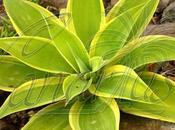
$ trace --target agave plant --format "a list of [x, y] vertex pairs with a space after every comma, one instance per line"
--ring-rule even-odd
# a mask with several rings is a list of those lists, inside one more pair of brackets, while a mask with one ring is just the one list
[[145, 64], [173, 60], [175, 59], [175, 38], [166, 36], [142, 36], [144, 30], [149, 23], [160, 0], [120, 0], [106, 16], [102, 0], [69, 0], [66, 9], [61, 11], [68, 15], [58, 19], [55, 15], [38, 5], [25, 0], [4, 0], [4, 5], [7, 13], [19, 37], [9, 37], [0, 39], [0, 47], [11, 55], [0, 57], [0, 89], [11, 93], [0, 109], [0, 118], [16, 112], [50, 104], [34, 115], [26, 125], [21, 130], [113, 130], [119, 130], [120, 114], [119, 109], [124, 112], [140, 116], [172, 122], [175, 122], [175, 85], [174, 81], [155, 73], [151, 72], [144, 68]]

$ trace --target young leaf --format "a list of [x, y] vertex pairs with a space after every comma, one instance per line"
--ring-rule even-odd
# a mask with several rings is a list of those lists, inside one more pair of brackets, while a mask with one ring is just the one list
[[78, 101], [73, 105], [70, 111], [69, 118], [70, 124], [72, 128], [72, 130], [119, 130], [119, 122], [120, 118], [119, 109], [114, 99], [96, 98], [93, 100], [89, 100], [83, 103]]
[[[7, 13], [14, 27], [19, 35], [33, 36], [37, 36], [46, 38], [50, 39], [50, 36], [48, 28], [49, 26], [45, 20], [45, 19], [53, 21], [57, 21], [60, 25], [62, 23], [60, 22], [59, 22], [57, 17], [56, 16], [45, 9], [43, 8], [42, 10], [44, 11], [40, 12], [34, 8], [29, 4], [30, 2], [26, 0], [4, 0], [4, 5]], [[38, 6], [36, 3], [35, 6]]]
[[166, 105], [158, 105], [155, 101], [155, 104], [151, 104], [136, 102], [134, 101], [122, 100], [118, 102], [120, 107], [124, 112], [136, 115], [145, 117], [150, 118], [166, 121], [173, 122], [175, 122], [175, 106], [174, 102], [175, 96], [175, 82], [158, 74], [157, 74], [150, 72], [143, 72], [145, 73], [141, 73], [140, 77], [144, 80], [144, 82], [148, 84], [148, 85], [152, 90], [165, 104]]
[[0, 70], [1, 68], [0, 75], [0, 90], [8, 91], [11, 92], [17, 87], [23, 83], [30, 80], [38, 78], [43, 78], [48, 74], [45, 72], [39, 71], [28, 66], [20, 62], [16, 59], [10, 56], [5, 55], [1, 55], [0, 58]]
[[104, 62], [102, 57], [96, 56], [98, 57], [92, 57], [90, 60], [90, 65], [92, 69], [92, 72], [95, 72], [104, 66]]
[[16, 112], [33, 108], [41, 106], [47, 104], [57, 101], [61, 100], [64, 98], [64, 94], [62, 90], [62, 79], [63, 81], [64, 77], [55, 77], [47, 78], [47, 77], [44, 79], [39, 79], [35, 80], [25, 83], [19, 87], [14, 90], [9, 96], [1, 107], [0, 110], [0, 118], [2, 118], [8, 115]]
[[69, 18], [70, 14], [67, 13], [66, 8], [62, 8], [61, 10], [60, 8], [59, 17], [60, 21], [66, 26], [64, 27], [67, 27], [69, 23], [70, 17]]
[[40, 111], [30, 119], [30, 121], [21, 129], [24, 130], [72, 130], [69, 124], [69, 107], [64, 107], [64, 104], [62, 103], [56, 103], [51, 105], [50, 105]]
[[63, 85], [63, 89], [65, 96], [67, 100], [67, 103], [71, 100], [76, 96], [86, 91], [90, 86], [92, 82], [92, 79], [88, 80], [80, 79], [82, 78], [76, 75], [72, 75], [70, 76], [69, 76], [64, 80]]
[[68, 1], [67, 10], [68, 14], [70, 14], [70, 22], [68, 26], [73, 32], [77, 33], [77, 34], [84, 44], [87, 49], [89, 50], [90, 43], [94, 36], [101, 27], [102, 26], [104, 25], [105, 21], [105, 12], [102, 0], [70, 0]]
[[175, 38], [166, 36], [147, 36], [135, 40], [130, 43], [125, 47], [120, 50], [117, 54], [113, 60], [112, 58], [112, 63], [109, 65], [114, 64], [122, 64], [132, 68], [135, 69], [143, 65], [150, 63], [166, 61], [175, 60], [175, 55], [174, 51], [175, 47]]
[[109, 21], [116, 17], [117, 16], [130, 9], [138, 5], [139, 5], [143, 4], [144, 6], [136, 20], [128, 38], [127, 41], [129, 41], [139, 37], [144, 31], [151, 20], [154, 14], [159, 2], [159, 0], [119, 0], [118, 4], [115, 4], [117, 5], [113, 7], [107, 17], [107, 21]]
[[75, 71], [64, 59], [58, 52], [54, 45], [50, 43], [52, 42], [51, 41], [46, 39], [34, 37], [17, 37], [15, 38], [6, 38], [0, 39], [0, 48], [1, 48], [12, 55], [18, 59], [22, 62], [36, 69], [48, 72], [55, 73], [75, 73]]
[[104, 28], [100, 30], [99, 31], [94, 38], [91, 44], [90, 53], [91, 57], [96, 56], [102, 56], [103, 59], [106, 60], [111, 58], [116, 54], [118, 50], [124, 46], [127, 42], [127, 40], [129, 36], [133, 29], [134, 24], [135, 24], [137, 19], [139, 16], [141, 11], [143, 10], [144, 6], [143, 4], [136, 6], [125, 12], [120, 15], [114, 19], [112, 20], [107, 24], [106, 24]]
[[90, 88], [89, 89], [92, 94], [103, 97], [112, 98], [128, 99], [129, 100], [142, 102], [153, 103], [157, 100], [158, 103], [161, 103], [161, 101], [154, 93], [139, 77], [133, 70], [127, 67], [119, 65], [117, 65], [108, 68], [104, 70], [104, 72], [101, 76], [100, 80], [94, 85]]

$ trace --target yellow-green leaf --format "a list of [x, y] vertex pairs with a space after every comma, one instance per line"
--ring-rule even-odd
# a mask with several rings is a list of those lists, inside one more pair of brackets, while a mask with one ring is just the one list
[[159, 36], [148, 36], [133, 40], [133, 41], [120, 50], [112, 61], [111, 65], [112, 64], [122, 64], [130, 67], [134, 69], [146, 64], [151, 63], [166, 61], [175, 60], [175, 52], [174, 54], [175, 46], [175, 38], [166, 36], [161, 36], [161, 35]]
[[[108, 23], [105, 28], [99, 31], [96, 35], [91, 45], [91, 56], [103, 56], [104, 59], [109, 59], [113, 57], [120, 48], [121, 48], [131, 40], [136, 38], [140, 36], [143, 32], [147, 25], [150, 21], [157, 6], [159, 0], [140, 0], [136, 2], [129, 0], [120, 0], [118, 5], [117, 3], [116, 7], [114, 7], [118, 9], [114, 9], [111, 11], [115, 14], [116, 13], [117, 17], [115, 17], [111, 20]], [[131, 5], [129, 4], [132, 3]]]
[[[24, 0], [12, 0], [14, 1], [9, 0], [5, 0], [5, 6], [9, 16], [14, 26], [19, 34], [19, 35], [36, 36], [52, 39], [58, 51], [63, 58], [70, 66], [76, 70], [76, 72], [87, 72], [89, 69], [89, 61], [88, 54], [85, 48], [81, 42], [76, 36], [69, 32], [58, 18], [48, 11], [42, 7], [34, 3]], [[24, 11], [20, 11], [16, 8], [20, 8]]]
[[62, 103], [57, 103], [50, 105], [40, 111], [30, 119], [28, 123], [21, 129], [23, 130], [72, 130], [69, 124], [69, 111], [70, 107], [64, 107], [64, 104]]
[[103, 67], [105, 63], [104, 62], [102, 57], [96, 56], [98, 57], [92, 57], [90, 60], [90, 65], [92, 69], [92, 72], [95, 72]]
[[61, 100], [64, 98], [64, 94], [62, 90], [62, 82], [64, 79], [64, 77], [53, 77], [47, 78], [47, 77], [44, 79], [39, 79], [31, 81], [28, 82], [23, 84], [19, 87], [14, 90], [8, 97], [1, 107], [0, 110], [0, 118], [2, 118], [8, 115], [16, 112], [33, 108], [48, 104], [53, 102]]
[[78, 72], [85, 72], [89, 71], [89, 57], [88, 53], [85, 48], [83, 44], [78, 37], [77, 37], [72, 33], [68, 31], [65, 27], [61, 25], [59, 21], [47, 19], [47, 16], [44, 15], [46, 11], [41, 7], [33, 3], [28, 3], [28, 4], [42, 14], [45, 21], [48, 26], [48, 28], [50, 35], [51, 39], [56, 47], [58, 51], [62, 56], [69, 64], [71, 66]]
[[15, 37], [11, 38], [4, 38], [0, 39], [0, 48], [1, 48], [12, 55], [18, 59], [22, 62], [36, 69], [48, 72], [55, 73], [61, 73], [59, 72], [66, 73], [75, 73], [75, 71], [65, 60], [58, 52], [56, 48], [51, 42], [52, 41], [43, 38], [35, 37], [19, 37], [13, 38]]
[[126, 11], [127, 11], [136, 6], [139, 5], [143, 4], [144, 5], [143, 9], [139, 12], [141, 14], [137, 18], [131, 32], [129, 37], [128, 37], [127, 41], [129, 41], [133, 39], [138, 38], [144, 31], [151, 20], [154, 14], [159, 2], [159, 0], [119, 0], [119, 1], [111, 10], [107, 16], [107, 21], [109, 21], [113, 19], [121, 14]]
[[106, 69], [105, 69], [101, 76], [100, 80], [95, 84], [89, 88], [90, 92], [95, 95], [103, 97], [112, 98], [116, 98], [132, 100], [141, 102], [154, 103], [155, 100], [159, 101], [159, 103], [163, 103], [159, 99], [154, 93], [139, 77], [133, 70], [125, 66], [117, 65], [115, 66], [110, 67]]
[[90, 86], [92, 82], [92, 79], [88, 80], [82, 79], [83, 78], [77, 75], [71, 75], [67, 77], [64, 81], [63, 85], [63, 89], [65, 96], [67, 100], [67, 102], [68, 102], [74, 98], [76, 96], [86, 91]]
[[91, 57], [96, 56], [100, 56], [105, 60], [112, 58], [120, 48], [122, 48], [126, 43], [130, 33], [131, 33], [132, 30], [137, 18], [140, 14], [139, 12], [143, 9], [143, 5], [139, 5], [135, 7], [134, 7], [127, 11], [123, 13], [105, 25], [105, 27], [98, 31], [93, 40], [91, 44], [90, 53], [90, 55]]
[[94, 36], [101, 27], [102, 26], [104, 25], [105, 21], [105, 12], [102, 0], [68, 0], [67, 11], [70, 15], [71, 18], [69, 23], [68, 24], [69, 29], [76, 33], [78, 36], [82, 41], [87, 49], [89, 50], [90, 43]]
[[100, 98], [99, 97], [83, 102], [77, 101], [72, 107], [70, 111], [69, 118], [70, 124], [72, 128], [72, 130], [119, 130], [119, 124], [120, 116], [118, 106], [114, 99], [110, 99]]
[[144, 72], [140, 74], [140, 76], [144, 81], [152, 90], [165, 104], [166, 105], [158, 105], [156, 101], [155, 102], [154, 104], [141, 103], [139, 102], [126, 100], [122, 100], [118, 102], [121, 109], [122, 110], [125, 112], [136, 115], [145, 117], [150, 118], [166, 121], [173, 122], [175, 122], [175, 105], [174, 101], [175, 97], [175, 82], [158, 74], [157, 74], [150, 72]]
[[16, 59], [10, 56], [6, 55], [1, 55], [0, 58], [0, 90], [8, 91], [10, 92], [14, 90], [14, 88], [18, 87], [18, 86], [27, 81], [38, 78], [43, 78], [48, 75], [49, 77], [49, 74], [45, 72], [40, 71], [32, 68], [28, 66], [27, 66], [21, 62], [20, 62]]
[[[61, 22], [59, 22], [57, 17], [56, 16], [45, 9], [43, 7], [43, 11], [42, 13], [37, 10], [30, 5], [31, 2], [30, 2], [26, 0], [4, 0], [4, 5], [7, 13], [14, 27], [19, 35], [36, 36], [42, 37], [50, 39], [50, 36], [48, 28], [49, 26], [45, 20], [46, 19], [53, 21], [56, 21], [61, 24]], [[36, 6], [37, 6], [37, 4], [33, 4]]]

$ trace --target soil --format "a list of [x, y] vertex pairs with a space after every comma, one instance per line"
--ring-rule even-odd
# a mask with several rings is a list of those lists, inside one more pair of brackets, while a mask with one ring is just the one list
[[[143, 35], [152, 35], [161, 34], [165, 35], [174, 36], [175, 38], [175, 0], [160, 0], [160, 3], [150, 24], [147, 28]], [[121, 117], [120, 130], [174, 130], [175, 128], [175, 124], [160, 121], [156, 120], [148, 119], [131, 115], [123, 113], [121, 113]], [[20, 130], [28, 121], [30, 117], [34, 115], [37, 111], [41, 109], [42, 107], [39, 108], [20, 112], [8, 116], [0, 120], [0, 130]], [[152, 64], [148, 66], [149, 70], [152, 71], [162, 74], [170, 78], [175, 81], [175, 62], [173, 61], [169, 61], [171, 62], [167, 62], [156, 64]], [[58, 13], [61, 8], [65, 8], [66, 4], [66, 0], [41, 0], [40, 3], [42, 6], [46, 7], [51, 11], [54, 13]], [[104, 0], [106, 11], [107, 13], [112, 7], [118, 0]], [[9, 94], [9, 93], [4, 92], [0, 91], [0, 105], [1, 105]], [[2, 0], [0, 0], [0, 16], [4, 16], [5, 14], [4, 9], [2, 5]], [[1, 24], [1, 20], [0, 18], [0, 22]]]

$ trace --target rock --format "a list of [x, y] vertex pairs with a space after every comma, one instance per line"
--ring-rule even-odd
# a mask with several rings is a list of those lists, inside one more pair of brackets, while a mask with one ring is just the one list
[[167, 7], [170, 2], [170, 0], [160, 0], [158, 7], [156, 12], [163, 12], [163, 10]]
[[164, 23], [166, 24], [156, 25], [149, 25], [143, 35], [163, 35], [174, 36], [175, 38], [175, 23]]
[[67, 0], [41, 0], [41, 4], [48, 5], [55, 7], [58, 9], [65, 8], [67, 3]]
[[121, 117], [120, 130], [174, 130], [175, 128], [175, 124], [161, 121], [150, 119], [139, 117], [127, 114], [121, 113]]
[[[163, 12], [163, 11], [168, 5], [174, 1], [175, 0], [160, 0], [157, 10], [157, 12]], [[113, 6], [120, 0], [111, 0], [111, 6]]]
[[111, 0], [111, 5], [114, 6], [118, 1], [119, 0]]
[[170, 22], [175, 22], [175, 1], [169, 5], [164, 11], [162, 16], [161, 23]]

